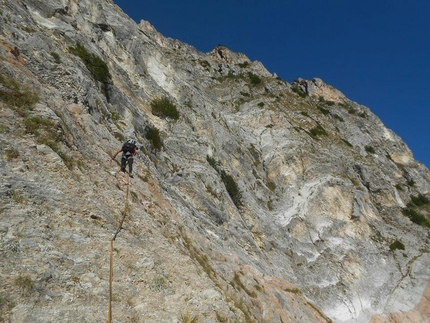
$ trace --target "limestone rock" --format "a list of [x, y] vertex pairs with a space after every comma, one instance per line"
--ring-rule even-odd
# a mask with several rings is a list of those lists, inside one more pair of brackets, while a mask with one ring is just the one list
[[[110, 242], [126, 214], [113, 246], [114, 267], [112, 313], [114, 322], [178, 322], [183, 315], [198, 316], [200, 322], [310, 322], [360, 323], [365, 322], [425, 322], [429, 320], [428, 286], [430, 274], [429, 227], [430, 171], [416, 160], [406, 144], [380, 121], [369, 108], [358, 104], [318, 78], [287, 83], [267, 71], [263, 65], [220, 45], [204, 54], [189, 45], [163, 36], [148, 22], [135, 23], [110, 0], [32, 0], [22, 1], [3, 0], [0, 16], [0, 112], [0, 322], [98, 322], [106, 320], [109, 292]], [[135, 137], [141, 147], [134, 164], [134, 177], [129, 188], [117, 162], [110, 159], [127, 137]], [[154, 102], [162, 97], [178, 110], [179, 119], [152, 113]]]

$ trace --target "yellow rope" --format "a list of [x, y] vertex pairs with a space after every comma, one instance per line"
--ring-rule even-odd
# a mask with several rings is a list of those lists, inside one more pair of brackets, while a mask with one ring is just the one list
[[126, 198], [125, 205], [120, 223], [113, 237], [110, 241], [110, 267], [109, 288], [109, 293], [108, 314], [108, 323], [111, 323], [112, 317], [112, 312], [111, 308], [112, 302], [112, 293], [113, 271], [113, 260], [114, 262], [113, 251], [114, 247], [113, 246], [114, 241], [121, 230], [126, 216], [128, 211], [129, 205], [129, 186], [130, 182], [128, 174], [127, 173], [126, 192]]

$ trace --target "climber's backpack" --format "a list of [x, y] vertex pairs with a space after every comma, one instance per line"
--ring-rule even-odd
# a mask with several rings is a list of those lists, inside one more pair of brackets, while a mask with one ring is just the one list
[[127, 155], [132, 154], [134, 153], [136, 146], [136, 144], [134, 140], [129, 139], [123, 144], [122, 149], [123, 153]]

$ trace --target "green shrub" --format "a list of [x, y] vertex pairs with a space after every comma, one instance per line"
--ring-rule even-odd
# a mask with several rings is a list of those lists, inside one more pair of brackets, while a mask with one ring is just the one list
[[347, 108], [348, 112], [348, 113], [352, 114], [356, 114], [356, 112], [354, 108], [350, 107]]
[[246, 61], [242, 63], [238, 63], [237, 65], [242, 68], [245, 68], [249, 66], [249, 62], [247, 61]]
[[221, 163], [217, 161], [214, 157], [207, 156], [206, 158], [210, 165], [220, 174], [222, 182], [223, 182], [226, 189], [236, 207], [240, 208], [242, 205], [242, 197], [238, 187], [232, 176], [228, 174], [223, 170], [221, 168]]
[[119, 113], [115, 112], [112, 112], [110, 118], [111, 116], [111, 118], [114, 122], [120, 120], [121, 117]]
[[40, 144], [46, 145], [46, 146], [50, 147], [53, 151], [58, 153], [59, 151], [59, 145], [55, 138], [52, 137], [51, 134], [46, 134], [48, 135], [42, 135], [38, 136], [37, 141]]
[[321, 135], [328, 136], [328, 134], [323, 127], [319, 124], [313, 128], [309, 131], [311, 136], [314, 138], [316, 138]]
[[430, 223], [423, 215], [409, 207], [402, 210], [403, 214], [409, 218], [412, 222], [425, 227], [430, 227]]
[[175, 120], [179, 119], [179, 113], [175, 104], [170, 101], [169, 99], [164, 97], [165, 98], [161, 98], [155, 99], [151, 102], [152, 113], [157, 116], [161, 118], [170, 118]]
[[101, 82], [105, 87], [111, 80], [111, 76], [107, 64], [100, 58], [96, 55], [88, 52], [84, 46], [77, 42], [76, 47], [70, 47], [69, 49], [71, 53], [81, 58], [81, 59], [95, 80]]
[[397, 240], [396, 241], [392, 243], [389, 247], [391, 251], [398, 250], [396, 249], [401, 250], [405, 250], [405, 248], [404, 244]]
[[257, 85], [261, 83], [262, 82], [261, 78], [257, 75], [250, 72], [248, 74], [249, 79], [250, 77], [251, 82], [253, 85]]
[[291, 86], [291, 90], [295, 93], [299, 95], [300, 97], [305, 98], [307, 97], [307, 93], [303, 92], [296, 83]]
[[260, 107], [262, 107], [266, 104], [263, 102], [259, 102], [258, 105]]
[[319, 105], [318, 107], [317, 107], [319, 111], [325, 115], [329, 114], [331, 112], [327, 109], [326, 109], [323, 107]]
[[275, 191], [276, 187], [276, 184], [274, 182], [270, 181], [267, 183], [267, 187], [272, 191]]
[[160, 151], [163, 145], [163, 143], [158, 129], [154, 127], [148, 127], [147, 130], [145, 137], [150, 142], [152, 147], [157, 151]]
[[242, 200], [241, 202], [242, 197], [238, 187], [232, 176], [228, 174], [224, 171], [222, 170], [220, 174], [227, 191], [236, 207], [240, 208], [242, 205]]
[[376, 152], [374, 148], [372, 146], [366, 145], [365, 148], [366, 152], [368, 152], [374, 154]]
[[216, 159], [212, 157], [207, 155], [207, 157], [206, 158], [208, 162], [212, 167], [213, 168], [218, 172], [218, 168], [220, 165], [220, 163], [215, 160]]
[[334, 118], [342, 122], [344, 122], [344, 119], [338, 115], [336, 114], [332, 115], [334, 116]]
[[417, 206], [425, 205], [430, 203], [430, 200], [428, 198], [421, 194], [420, 194], [417, 196], [410, 195], [411, 201], [411, 202]]

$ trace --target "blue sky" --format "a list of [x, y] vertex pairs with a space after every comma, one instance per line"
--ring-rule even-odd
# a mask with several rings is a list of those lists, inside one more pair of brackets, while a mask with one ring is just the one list
[[430, 0], [271, 0], [223, 0], [213, 1], [191, 0], [184, 1], [166, 0], [113, 0], [127, 14], [137, 22], [142, 19], [150, 22], [161, 34], [184, 42], [203, 52], [209, 52], [217, 45], [221, 44], [236, 52], [242, 52], [251, 59], [260, 61], [271, 72], [290, 82], [299, 77], [307, 79], [318, 77], [341, 91], [350, 99], [368, 107], [380, 118], [385, 125], [399, 135], [411, 149], [415, 158], [430, 167]]

